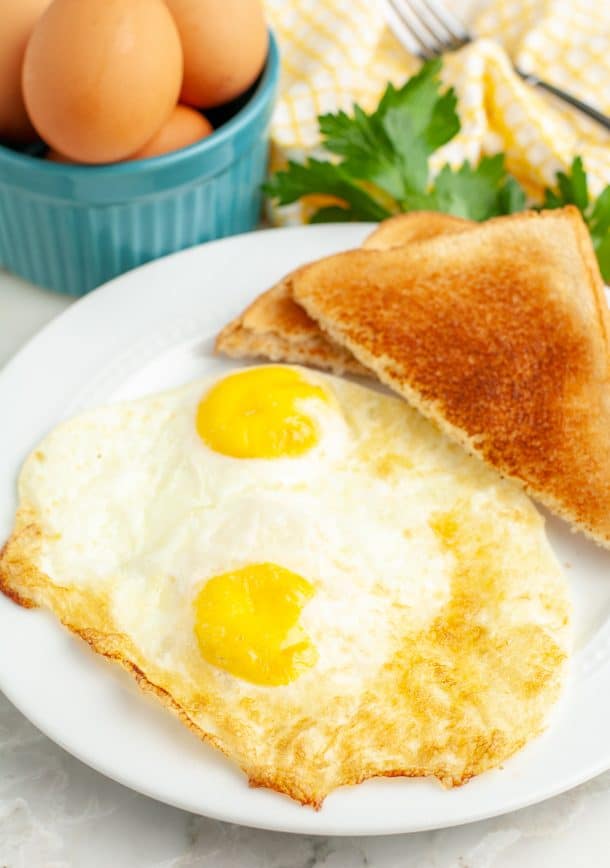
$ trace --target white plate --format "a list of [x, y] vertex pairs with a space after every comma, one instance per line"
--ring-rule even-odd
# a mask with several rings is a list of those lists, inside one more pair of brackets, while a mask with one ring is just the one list
[[[548, 520], [551, 542], [566, 568], [575, 601], [576, 649], [569, 687], [548, 731], [498, 770], [484, 774], [462, 788], [445, 792], [433, 780], [376, 780], [334, 792], [317, 813], [273, 792], [249, 788], [242, 774], [231, 763], [196, 738], [163, 709], [141, 694], [127, 676], [95, 655], [44, 612], [23, 610], [0, 595], [0, 688], [31, 721], [56, 742], [95, 769], [136, 790], [195, 813], [269, 829], [322, 834], [384, 834], [428, 829], [473, 821], [519, 808], [563, 791], [610, 767], [610, 555], [574, 534], [560, 521]], [[310, 227], [254, 233], [195, 248], [126, 274], [78, 302], [51, 323], [25, 347], [0, 376], [1, 435], [0, 488], [0, 539], [9, 533], [15, 506], [15, 481], [19, 466], [31, 447], [58, 421], [88, 407], [169, 387], [231, 365], [211, 355], [214, 334], [256, 294], [299, 263], [357, 245], [372, 227], [346, 225]]]

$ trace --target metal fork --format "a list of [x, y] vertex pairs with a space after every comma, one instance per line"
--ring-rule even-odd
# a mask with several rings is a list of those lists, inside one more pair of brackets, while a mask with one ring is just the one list
[[[402, 45], [411, 53], [425, 60], [432, 59], [447, 51], [454, 51], [471, 42], [474, 38], [452, 12], [445, 8], [439, 0], [381, 0], [385, 9], [387, 22]], [[514, 66], [515, 71], [523, 80], [548, 92], [572, 106], [599, 123], [606, 129], [610, 131], [610, 118], [571, 94]]]

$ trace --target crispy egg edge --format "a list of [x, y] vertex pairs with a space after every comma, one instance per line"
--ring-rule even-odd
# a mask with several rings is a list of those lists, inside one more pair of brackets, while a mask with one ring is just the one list
[[[338, 767], [336, 776], [322, 785], [313, 774], [309, 776], [310, 787], [298, 766], [290, 773], [249, 766], [243, 755], [239, 757], [218, 737], [196, 724], [176, 698], [158, 683], [164, 678], [161, 670], [146, 663], [129, 637], [111, 629], [112, 623], [106, 605], [93, 592], [57, 585], [35, 565], [35, 559], [44, 535], [33, 509], [22, 505], [18, 510], [13, 532], [0, 552], [0, 591], [16, 603], [26, 608], [46, 608], [51, 610], [68, 630], [87, 643], [94, 652], [117, 664], [130, 674], [144, 693], [155, 697], [201, 740], [210, 744], [243, 770], [252, 788], [268, 788], [288, 796], [303, 805], [319, 810], [327, 796], [338, 787], [358, 784], [375, 777], [436, 778], [445, 789], [460, 787], [479, 774], [500, 765], [546, 729], [549, 716], [565, 686], [567, 661], [553, 674], [553, 697], [538, 727], [525, 737], [492, 745], [458, 776], [450, 769], [440, 769], [433, 773], [422, 767], [407, 766], [380, 770], [373, 765], [355, 774]], [[64, 602], [67, 596], [71, 609], [79, 598], [95, 599], [96, 608], [87, 607], [87, 612], [105, 612], [107, 621], [90, 628], [79, 628], [66, 616]]]

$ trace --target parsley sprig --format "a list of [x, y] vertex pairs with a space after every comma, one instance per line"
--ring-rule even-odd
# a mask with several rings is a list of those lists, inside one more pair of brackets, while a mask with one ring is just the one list
[[546, 188], [542, 207], [549, 209], [559, 208], [567, 204], [574, 204], [579, 208], [588, 226], [602, 275], [606, 281], [610, 283], [610, 185], [606, 187], [596, 201], [592, 201], [589, 193], [586, 173], [580, 156], [573, 159], [569, 173], [557, 172], [556, 177], [557, 188], [554, 190]]
[[[311, 222], [350, 221], [379, 221], [395, 213], [413, 210], [435, 210], [479, 221], [526, 208], [526, 196], [518, 182], [507, 171], [503, 154], [483, 157], [475, 167], [466, 161], [458, 169], [445, 164], [433, 180], [430, 175], [429, 158], [442, 146], [451, 140], [461, 129], [454, 88], [443, 89], [439, 77], [442, 62], [438, 59], [427, 63], [400, 88], [388, 85], [376, 109], [369, 115], [356, 105], [350, 115], [343, 111], [322, 115], [318, 118], [323, 148], [331, 155], [329, 160], [308, 159], [303, 163], [289, 162], [286, 169], [276, 172], [265, 186], [266, 192], [283, 206], [313, 194], [333, 197], [336, 203], [319, 207], [311, 216]], [[581, 159], [577, 156], [568, 173], [557, 172], [556, 189], [547, 189], [542, 207], [553, 209], [572, 202], [579, 208], [589, 227], [603, 277], [610, 282], [610, 185], [593, 203], [589, 195], [586, 176]]]

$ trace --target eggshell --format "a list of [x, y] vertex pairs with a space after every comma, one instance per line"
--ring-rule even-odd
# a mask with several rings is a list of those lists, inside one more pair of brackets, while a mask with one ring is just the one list
[[261, 0], [165, 0], [177, 24], [184, 52], [184, 77], [180, 100], [185, 103], [202, 108], [214, 107], [234, 99], [246, 90], [255, 80], [263, 68], [268, 48], [268, 35]]
[[21, 78], [23, 59], [28, 39], [38, 19], [51, 0], [10, 0], [0, 4], [0, 139], [15, 144], [23, 144], [36, 140], [37, 134], [27, 115], [22, 95]]
[[54, 149], [77, 162], [104, 163], [123, 159], [144, 145], [164, 123], [176, 104], [182, 80], [182, 49], [174, 21], [162, 0], [55, 0], [35, 26], [26, 50], [23, 71], [23, 89], [26, 107], [34, 126], [45, 141]]
[[129, 159], [142, 159], [162, 155], [189, 146], [213, 133], [213, 127], [201, 113], [192, 108], [178, 104], [168, 119], [156, 134], [140, 149], [132, 155]]

